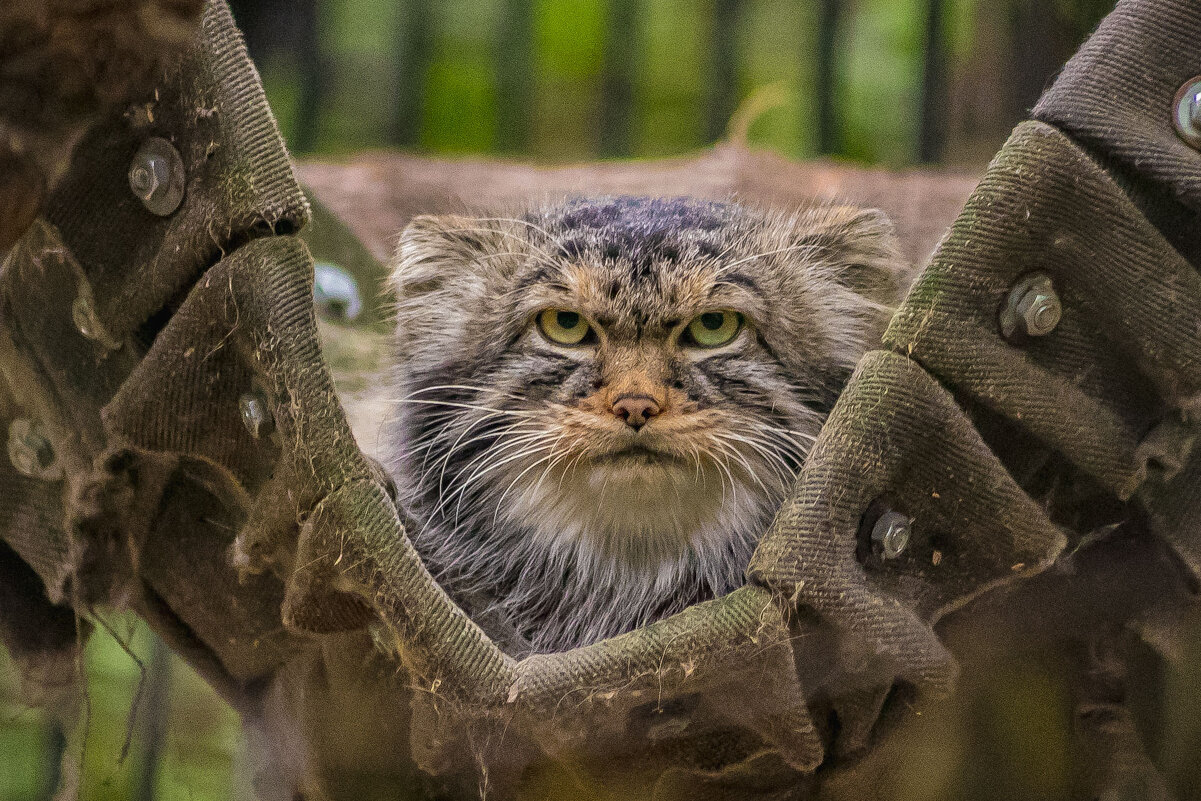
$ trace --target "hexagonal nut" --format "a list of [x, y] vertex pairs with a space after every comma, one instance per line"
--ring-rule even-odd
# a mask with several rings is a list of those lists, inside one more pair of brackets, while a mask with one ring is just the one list
[[1047, 283], [1046, 287], [1032, 288], [1023, 294], [1016, 305], [1015, 312], [1025, 333], [1029, 336], [1043, 336], [1052, 332], [1057, 326], [1062, 316], [1062, 307], [1059, 297]]
[[1034, 273], [1021, 279], [1014, 284], [999, 315], [999, 323], [1002, 336], [1007, 339], [1044, 336], [1056, 328], [1062, 318], [1062, 304], [1050, 277], [1044, 273]]
[[884, 559], [895, 559], [902, 555], [908, 546], [911, 535], [912, 518], [894, 510], [887, 510], [878, 518], [873, 526], [871, 534], [872, 544]]
[[131, 190], [138, 198], [144, 201], [149, 201], [160, 186], [169, 180], [168, 167], [159, 159], [151, 156], [141, 160], [136, 160], [131, 164], [129, 172], [129, 182]]
[[151, 137], [145, 141], [135, 154], [128, 169], [128, 179], [131, 192], [141, 201], [146, 209], [157, 216], [168, 216], [178, 208], [184, 196], [186, 180], [185, 168], [181, 156], [170, 142], [160, 137]]

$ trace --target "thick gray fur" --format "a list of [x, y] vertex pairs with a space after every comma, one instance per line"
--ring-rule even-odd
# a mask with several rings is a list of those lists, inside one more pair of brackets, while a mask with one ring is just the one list
[[[825, 204], [788, 214], [684, 198], [598, 197], [545, 205], [511, 218], [419, 217], [403, 232], [393, 265], [396, 323], [393, 415], [386, 427], [388, 462], [407, 510], [419, 522], [412, 540], [432, 571], [454, 597], [514, 653], [564, 650], [616, 635], [738, 587], [755, 545], [790, 486], [822, 423], [862, 353], [877, 343], [907, 276], [888, 220], [877, 211]], [[694, 316], [712, 308], [743, 313], [747, 325], [731, 344], [711, 351], [686, 346], [680, 333]], [[641, 382], [663, 396], [665, 413], [637, 432], [610, 414], [608, 400], [620, 382]], [[574, 348], [559, 347], [540, 334], [534, 318], [545, 308], [575, 309], [594, 322], [596, 340]]]

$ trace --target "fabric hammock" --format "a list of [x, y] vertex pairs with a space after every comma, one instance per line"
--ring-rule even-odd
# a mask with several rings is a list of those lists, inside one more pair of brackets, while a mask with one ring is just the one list
[[[6, 576], [0, 630], [10, 651], [28, 664], [59, 664], [79, 643], [70, 611], [127, 603], [241, 712], [267, 763], [259, 788], [264, 798], [530, 797], [803, 798], [909, 708], [951, 691], [958, 667], [934, 626], [984, 593], [1034, 580], [1067, 553], [1135, 537], [1155, 544], [1132, 570], [1157, 571], [1156, 590], [1121, 615], [1188, 609], [1201, 576], [1201, 456], [1192, 454], [1192, 420], [1201, 391], [1201, 276], [1197, 274], [1201, 155], [1172, 131], [1172, 98], [1201, 60], [1201, 7], [1181, 0], [1122, 1], [996, 158], [891, 324], [880, 349], [866, 355], [823, 430], [790, 496], [758, 547], [744, 588], [647, 627], [582, 649], [510, 659], [440, 590], [411, 547], [384, 474], [356, 443], [319, 344], [311, 254], [299, 235], [310, 213], [228, 9], [215, 0], [204, 8], [201, 39], [134, 112], [122, 107], [87, 130], [39, 217], [11, 250], [0, 274], [0, 403], [9, 432], [9, 461], [0, 460], [0, 561]], [[1063, 317], [1048, 336], [1004, 337], [997, 318], [1016, 286], [1033, 273], [1050, 277]], [[185, 192], [165, 214], [130, 193], [129, 167], [154, 137], [167, 141], [182, 163]], [[883, 504], [913, 519], [910, 543], [898, 557], [885, 559], [870, 545], [871, 510]], [[1088, 731], [1100, 753], [1130, 753], [1128, 729], [1107, 724]], [[1083, 639], [1111, 635], [1109, 621]]]

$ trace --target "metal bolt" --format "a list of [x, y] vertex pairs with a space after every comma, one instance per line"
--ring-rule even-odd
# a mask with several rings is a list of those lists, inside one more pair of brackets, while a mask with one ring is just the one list
[[250, 434], [256, 438], [270, 434], [274, 428], [274, 420], [264, 398], [256, 392], [250, 392], [242, 395], [239, 399], [239, 408], [244, 425]]
[[9, 458], [15, 469], [22, 474], [29, 477], [47, 480], [56, 480], [62, 477], [62, 467], [57, 462], [56, 456], [52, 443], [41, 431], [40, 425], [28, 419], [19, 418], [11, 421], [7, 446]]
[[871, 538], [873, 545], [885, 559], [894, 559], [902, 555], [908, 545], [910, 539], [912, 519], [896, 511], [888, 510], [883, 513], [874, 524], [871, 534]]
[[1027, 334], [1033, 336], [1041, 336], [1049, 333], [1057, 326], [1062, 314], [1061, 304], [1057, 296], [1053, 291], [1047, 292], [1036, 290], [1030, 290], [1024, 294], [1017, 304], [1016, 311]]
[[172, 144], [161, 137], [152, 137], [144, 142], [135, 155], [129, 167], [128, 178], [131, 191], [140, 199], [147, 210], [158, 216], [168, 216], [176, 210], [183, 199], [186, 177], [183, 162], [178, 152]]
[[1176, 132], [1186, 143], [1195, 148], [1201, 149], [1201, 76], [1197, 76], [1184, 84], [1177, 92], [1174, 103], [1173, 121]]
[[1000, 323], [1002, 333], [1007, 339], [1019, 334], [1028, 337], [1037, 337], [1049, 334], [1056, 328], [1062, 317], [1062, 304], [1049, 276], [1038, 272], [1018, 282], [1010, 292], [1006, 306], [1001, 312]]
[[161, 160], [152, 157], [134, 162], [130, 169], [129, 176], [130, 187], [136, 196], [144, 201], [148, 201], [159, 186], [169, 180], [166, 169]]
[[362, 302], [355, 278], [336, 265], [324, 262], [317, 262], [314, 269], [314, 302], [319, 312], [327, 318], [338, 321], [353, 321], [362, 311]]

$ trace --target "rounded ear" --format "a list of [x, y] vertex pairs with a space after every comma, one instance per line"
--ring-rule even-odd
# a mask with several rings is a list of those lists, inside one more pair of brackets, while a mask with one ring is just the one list
[[831, 277], [868, 299], [890, 307], [899, 303], [913, 278], [913, 268], [902, 254], [893, 224], [886, 214], [880, 210], [846, 205], [830, 205], [811, 208], [798, 214], [794, 223], [795, 243], [814, 247], [814, 259], [831, 268]]
[[495, 297], [505, 276], [507, 255], [520, 247], [517, 236], [505, 228], [503, 220], [481, 219], [453, 215], [437, 216], [424, 215], [413, 218], [401, 235], [390, 267], [389, 288], [393, 294], [392, 313], [399, 363], [407, 363], [419, 352], [426, 358], [436, 360], [450, 358], [467, 336], [490, 297]]
[[478, 265], [480, 255], [497, 251], [504, 234], [487, 221], [456, 215], [422, 215], [412, 218], [400, 236], [390, 267], [389, 285], [398, 299], [420, 295], [443, 288], [448, 280], [461, 280], [464, 274]]

